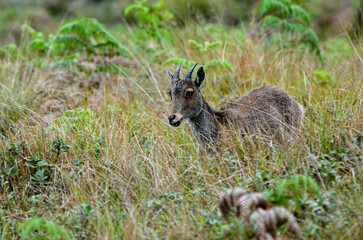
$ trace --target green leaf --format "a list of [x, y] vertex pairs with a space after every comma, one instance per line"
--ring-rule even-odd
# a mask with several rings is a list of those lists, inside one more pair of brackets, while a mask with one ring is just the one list
[[194, 46], [201, 52], [205, 51], [204, 50], [204, 49], [203, 45], [195, 41], [195, 40], [190, 39], [189, 38], [188, 43]]
[[174, 18], [174, 16], [170, 11], [166, 10], [165, 13], [166, 18], [170, 20]]
[[228, 61], [226, 60], [224, 60], [223, 63], [224, 67], [225, 67], [230, 71], [233, 73], [234, 72], [232, 64]]
[[190, 67], [194, 65], [194, 62], [187, 59], [181, 58], [173, 58], [169, 59], [163, 63], [163, 65], [170, 64], [168, 63], [173, 63], [177, 65], [181, 63], [184, 67], [189, 69]]
[[129, 5], [128, 8], [127, 6], [124, 12], [125, 17], [126, 17], [133, 11], [138, 11], [147, 12], [148, 10], [148, 8], [140, 5], [132, 4], [133, 5]]
[[222, 45], [223, 43], [219, 41], [220, 42], [206, 43], [206, 48], [212, 49], [212, 48]]
[[301, 7], [297, 5], [293, 5], [289, 8], [291, 9], [291, 14], [294, 18], [299, 19], [300, 19], [307, 24], [310, 25], [310, 17], [306, 10]]
[[289, 0], [263, 0], [260, 7], [260, 14], [263, 15], [269, 13], [277, 13], [288, 14], [289, 12], [289, 8], [292, 4], [293, 3]]

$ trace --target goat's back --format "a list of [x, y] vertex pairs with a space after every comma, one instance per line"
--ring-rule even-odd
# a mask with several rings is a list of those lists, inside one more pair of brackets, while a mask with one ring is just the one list
[[252, 119], [257, 118], [268, 118], [270, 122], [275, 120], [284, 122], [282, 123], [290, 126], [297, 127], [301, 124], [303, 114], [303, 110], [300, 104], [295, 101], [286, 91], [280, 88], [273, 86], [262, 86], [251, 91], [247, 93], [241, 97], [235, 102], [228, 105], [228, 108], [233, 110], [235, 113], [236, 111], [246, 116], [252, 117]]

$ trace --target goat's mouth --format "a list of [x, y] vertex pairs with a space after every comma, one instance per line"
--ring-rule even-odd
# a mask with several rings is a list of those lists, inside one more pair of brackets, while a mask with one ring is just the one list
[[177, 127], [182, 123], [183, 119], [182, 115], [178, 113], [174, 113], [176, 114], [173, 114], [168, 117], [169, 123], [172, 126]]
[[174, 127], [176, 127], [180, 126], [181, 122], [181, 120], [180, 120], [176, 122], [171, 122], [170, 125]]

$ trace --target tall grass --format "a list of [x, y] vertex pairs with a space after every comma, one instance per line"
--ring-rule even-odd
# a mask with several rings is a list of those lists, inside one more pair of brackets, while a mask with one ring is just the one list
[[[149, 52], [136, 51], [138, 46], [130, 40], [128, 31], [114, 34], [130, 52], [135, 52], [134, 59], [137, 65], [127, 76], [108, 73], [100, 74], [87, 74], [67, 69], [62, 70], [31, 64], [31, 59], [14, 61], [3, 57], [0, 67], [0, 130], [1, 187], [0, 192], [0, 239], [18, 239], [22, 234], [21, 224], [30, 219], [47, 219], [65, 228], [74, 239], [138, 239], [171, 238], [183, 239], [240, 238], [242, 223], [236, 220], [230, 226], [223, 223], [217, 207], [219, 194], [226, 188], [240, 186], [253, 191], [273, 190], [275, 179], [286, 179], [298, 174], [312, 177], [321, 188], [322, 197], [298, 194], [299, 202], [287, 202], [285, 207], [293, 210], [307, 239], [359, 239], [362, 235], [362, 182], [363, 88], [362, 47], [349, 45], [352, 54], [348, 56], [334, 52], [327, 52], [324, 66], [314, 55], [303, 55], [292, 50], [270, 51], [243, 30], [191, 25], [184, 29], [173, 30], [171, 34], [175, 45], [166, 50], [157, 42], [150, 42]], [[238, 135], [227, 140], [221, 150], [206, 159], [199, 159], [196, 143], [187, 123], [175, 129], [167, 124], [167, 115], [170, 105], [166, 92], [170, 82], [162, 62], [177, 55], [203, 64], [210, 59], [226, 59], [232, 64], [234, 72], [218, 69], [209, 71], [202, 91], [212, 106], [218, 107], [261, 85], [276, 85], [288, 91], [306, 109], [302, 130], [297, 141], [284, 148], [269, 142], [245, 143]], [[196, 39], [200, 42], [222, 41], [224, 45], [205, 56], [188, 43], [187, 39]], [[89, 109], [90, 114], [83, 115], [83, 110], [65, 116], [64, 110]], [[33, 234], [51, 238], [40, 230]], [[327, 77], [322, 77], [315, 71], [323, 71]], [[51, 121], [60, 117], [63, 121]]]

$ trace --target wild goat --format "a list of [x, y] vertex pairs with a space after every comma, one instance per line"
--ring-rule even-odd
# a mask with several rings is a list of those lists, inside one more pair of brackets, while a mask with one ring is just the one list
[[277, 87], [271, 86], [263, 86], [255, 89], [247, 93], [226, 107], [219, 110], [212, 109], [204, 98], [200, 88], [205, 78], [205, 71], [203, 67], [199, 67], [195, 80], [192, 79], [192, 74], [197, 64], [196, 62], [187, 73], [184, 79], [179, 78], [181, 64], [179, 64], [174, 74], [167, 69], [168, 74], [171, 79], [171, 87], [169, 93], [172, 103], [172, 108], [171, 113], [168, 118], [170, 125], [176, 127], [180, 125], [184, 119], [188, 119], [194, 136], [198, 141], [202, 149], [211, 150], [210, 142], [218, 142], [223, 126], [228, 128], [232, 126], [239, 131], [244, 136], [251, 136], [259, 134], [267, 136], [272, 136], [281, 142], [286, 133], [291, 134], [300, 126], [303, 114], [303, 109], [287, 92]]

